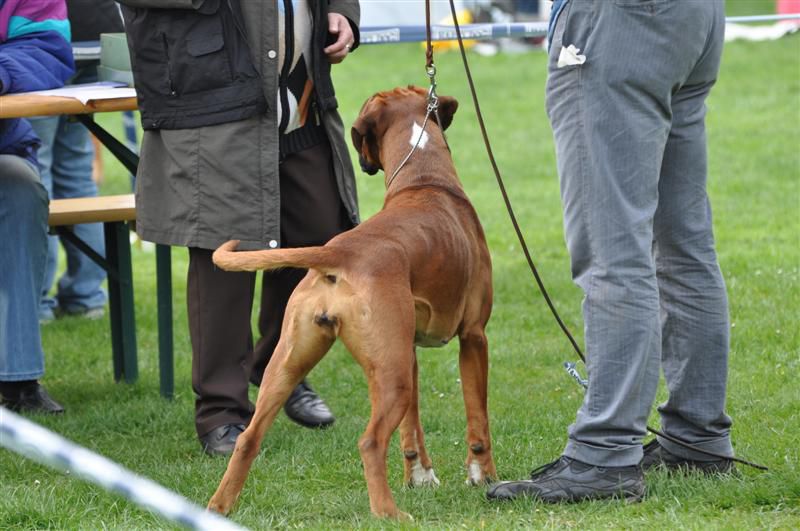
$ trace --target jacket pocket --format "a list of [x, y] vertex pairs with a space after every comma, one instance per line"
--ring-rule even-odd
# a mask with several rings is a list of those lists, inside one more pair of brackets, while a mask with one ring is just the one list
[[193, 14], [174, 24], [163, 35], [167, 47], [168, 65], [170, 81], [170, 95], [191, 94], [228, 86], [232, 79], [229, 56], [226, 52], [226, 37], [235, 37], [235, 35], [225, 35], [221, 19], [216, 15]]

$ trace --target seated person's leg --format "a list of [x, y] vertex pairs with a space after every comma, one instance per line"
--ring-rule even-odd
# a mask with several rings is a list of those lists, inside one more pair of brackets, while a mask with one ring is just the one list
[[0, 277], [0, 307], [0, 395], [4, 405], [14, 410], [44, 412], [60, 412], [64, 409], [49, 397], [37, 380], [44, 375], [44, 359], [39, 328], [38, 311], [47, 253], [47, 226], [48, 204], [47, 194], [34, 167], [22, 158], [12, 155], [0, 155], [0, 269], [2, 273]]

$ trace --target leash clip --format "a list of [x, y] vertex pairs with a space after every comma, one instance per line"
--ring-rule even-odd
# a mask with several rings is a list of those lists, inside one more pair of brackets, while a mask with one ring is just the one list
[[436, 84], [435, 83], [434, 79], [436, 74], [436, 69], [435, 64], [431, 63], [430, 65], [426, 66], [426, 72], [431, 81], [432, 84]]
[[[439, 102], [438, 96], [434, 92], [434, 94], [429, 93], [428, 98], [427, 113], [429, 114], [434, 113], [438, 110]], [[438, 112], [437, 114], [437, 122], [438, 120]]]
[[426, 71], [430, 81], [430, 85], [427, 96], [428, 104], [427, 110], [429, 114], [430, 113], [438, 109], [438, 95], [436, 94], [436, 90], [437, 84], [435, 79], [436, 71], [436, 66], [432, 63], [426, 67]]
[[576, 363], [564, 362], [563, 366], [567, 373], [581, 385], [584, 389], [588, 389], [588, 380], [583, 378], [578, 371], [576, 367]]

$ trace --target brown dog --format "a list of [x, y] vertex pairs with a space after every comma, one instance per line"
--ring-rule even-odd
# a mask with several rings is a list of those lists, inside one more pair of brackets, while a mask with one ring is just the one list
[[[488, 350], [485, 328], [492, 308], [491, 260], [480, 222], [460, 183], [441, 131], [450, 124], [458, 105], [454, 98], [440, 97], [441, 129], [433, 115], [422, 131], [426, 113], [426, 90], [410, 87], [376, 94], [365, 103], [351, 132], [363, 169], [372, 175], [383, 168], [388, 186], [383, 209], [361, 225], [332, 239], [325, 246], [235, 253], [236, 241], [224, 244], [214, 254], [214, 263], [226, 270], [268, 270], [291, 266], [310, 269], [289, 300], [279, 342], [264, 375], [252, 421], [239, 438], [225, 474], [208, 508], [226, 514], [236, 501], [264, 435], [295, 385], [317, 364], [338, 336], [363, 368], [368, 380], [372, 411], [369, 423], [359, 442], [372, 512], [379, 517], [407, 518], [397, 507], [387, 481], [387, 445], [399, 424], [406, 482], [414, 486], [439, 485], [425, 447], [418, 407], [418, 373], [415, 346], [438, 347], [458, 336], [461, 379], [466, 410], [468, 484], [479, 484], [497, 476], [492, 456], [487, 409]], [[417, 147], [393, 180], [392, 175], [416, 143]]]

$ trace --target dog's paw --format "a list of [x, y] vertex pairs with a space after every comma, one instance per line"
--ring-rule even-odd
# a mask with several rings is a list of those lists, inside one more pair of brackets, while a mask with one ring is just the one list
[[476, 461], [472, 461], [469, 465], [468, 470], [468, 476], [465, 483], [469, 486], [475, 486], [484, 485], [491, 481], [489, 479], [484, 473], [482, 465]]
[[400, 522], [413, 522], [414, 520], [413, 516], [395, 507], [392, 509], [388, 509], [381, 511], [373, 511], [373, 516], [384, 519], [392, 519], [396, 520]]
[[395, 518], [399, 521], [404, 522], [413, 522], [414, 520], [413, 516], [410, 514], [403, 511], [398, 510], [397, 514]]
[[411, 470], [411, 474], [409, 482], [409, 486], [414, 487], [437, 487], [440, 485], [440, 481], [436, 476], [432, 467], [427, 469], [423, 467], [420, 461], [416, 460], [412, 466]]
[[230, 508], [225, 506], [221, 503], [216, 501], [213, 497], [209, 502], [207, 506], [207, 511], [217, 513], [226, 516], [230, 513]]

